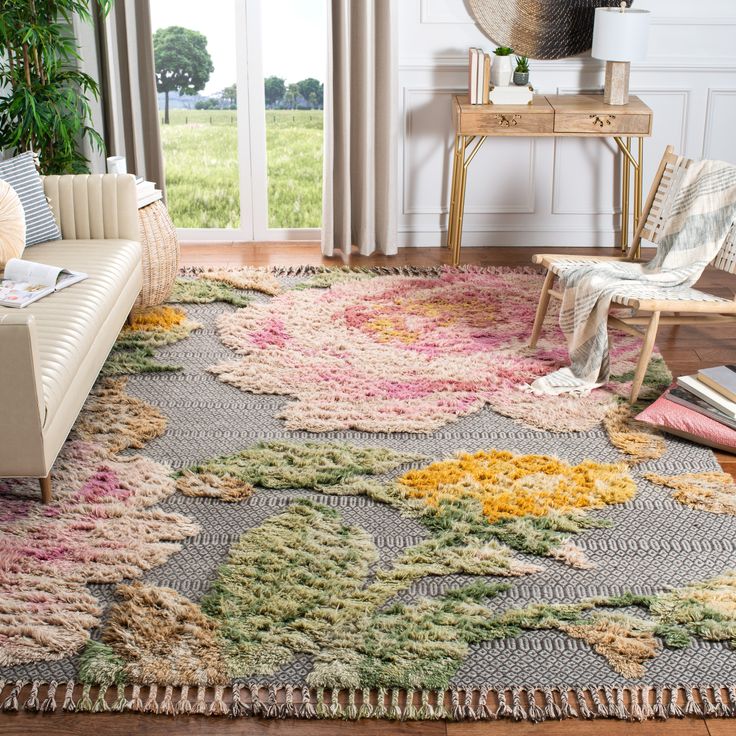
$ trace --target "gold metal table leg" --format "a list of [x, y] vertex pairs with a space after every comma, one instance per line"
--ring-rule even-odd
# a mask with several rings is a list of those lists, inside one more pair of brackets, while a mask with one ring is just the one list
[[[634, 207], [634, 231], [638, 233], [638, 229], [642, 215], [643, 203], [643, 179], [644, 157], [644, 137], [638, 137], [638, 161], [635, 170]], [[635, 258], [640, 258], [641, 254], [641, 239], [639, 239], [639, 243], [637, 244], [636, 253], [633, 254]]]
[[462, 216], [462, 180], [464, 168], [465, 151], [467, 146], [468, 138], [464, 136], [460, 136], [456, 137], [455, 152], [456, 165], [453, 185], [454, 193], [452, 209], [449, 225], [450, 235], [448, 239], [448, 246], [450, 250], [452, 264], [455, 264], [457, 256], [455, 252], [459, 252], [459, 242], [462, 236], [461, 230]]
[[453, 267], [459, 265], [462, 240], [465, 203], [465, 199], [467, 188], [467, 178], [469, 167], [475, 157], [486, 140], [487, 136], [480, 136], [471, 151], [466, 157], [466, 149], [476, 140], [476, 136], [464, 137], [461, 145], [460, 158], [461, 165], [458, 177], [458, 184], [456, 210], [453, 227], [452, 260]]
[[456, 223], [458, 199], [459, 187], [459, 177], [462, 165], [461, 152], [460, 153], [463, 140], [463, 136], [456, 136], [454, 141], [453, 152], [453, 163], [451, 187], [450, 202], [448, 217], [447, 247], [453, 252], [456, 231]]
[[[626, 253], [629, 245], [629, 215], [630, 197], [631, 169], [630, 156], [622, 155], [622, 196], [621, 219], [621, 249], [622, 253]], [[626, 147], [627, 151], [631, 151], [631, 138], [626, 138]]]
[[[631, 183], [630, 178], [632, 168], [634, 173], [634, 189], [633, 193], [634, 207], [633, 216], [634, 232], [637, 233], [642, 213], [643, 189], [644, 137], [638, 137], [638, 150], [636, 159], [632, 152], [632, 137], [627, 137], [625, 145], [621, 137], [615, 137], [614, 139], [623, 155], [622, 186], [622, 250], [626, 252], [628, 245], [629, 224], [631, 197]], [[637, 244], [637, 251], [632, 257], [639, 258], [640, 244]]]

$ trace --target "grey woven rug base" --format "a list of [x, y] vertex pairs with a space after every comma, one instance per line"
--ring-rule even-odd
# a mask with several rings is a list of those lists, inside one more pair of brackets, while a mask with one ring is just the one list
[[[269, 439], [344, 441], [365, 446], [383, 446], [405, 451], [416, 451], [440, 460], [460, 451], [499, 449], [517, 452], [556, 455], [572, 464], [590, 458], [603, 462], [622, 459], [602, 430], [560, 435], [528, 429], [487, 409], [440, 430], [433, 435], [379, 434], [346, 431], [318, 434], [286, 431], [275, 415], [288, 398], [247, 394], [224, 384], [205, 371], [207, 367], [233, 355], [221, 345], [214, 331], [215, 318], [229, 307], [221, 305], [187, 306], [188, 315], [206, 326], [185, 341], [157, 352], [162, 361], [185, 366], [181, 373], [132, 376], [128, 383], [129, 393], [158, 407], [168, 418], [167, 434], [147, 445], [142, 454], [177, 469]], [[512, 588], [490, 604], [496, 611], [537, 602], [575, 602], [584, 598], [631, 592], [645, 594], [719, 575], [736, 564], [736, 537], [733, 517], [694, 511], [674, 501], [668, 492], [641, 479], [644, 471], [671, 474], [719, 470], [713, 452], [669, 437], [664, 458], [637, 466], [633, 472], [640, 491], [631, 503], [594, 513], [611, 520], [613, 528], [588, 532], [575, 539], [597, 569], [577, 570], [554, 560], [532, 559], [544, 572], [513, 580]], [[335, 497], [306, 492], [260, 491], [240, 505], [173, 495], [160, 506], [187, 515], [200, 524], [203, 533], [184, 542], [182, 551], [144, 577], [147, 582], [173, 588], [196, 602], [207, 592], [231, 545], [246, 531], [287, 507], [293, 498], [310, 498], [338, 510], [346, 523], [359, 525], [370, 533], [380, 555], [379, 565], [387, 565], [403, 550], [426, 535], [424, 528], [385, 506], [361, 497]], [[456, 676], [453, 685], [467, 688], [535, 686], [618, 685], [627, 682], [585, 643], [554, 632], [533, 632], [513, 639], [474, 646]], [[696, 642], [683, 651], [665, 650], [647, 665], [645, 684], [654, 686], [732, 681], [736, 672], [736, 653], [725, 645]], [[77, 677], [77, 658], [0, 669], [0, 677], [9, 680], [65, 681]], [[475, 578], [460, 576], [423, 579], [400, 598], [405, 601], [438, 594]], [[310, 659], [302, 656], [267, 681], [301, 685], [310, 670]], [[107, 608], [113, 598], [114, 586], [93, 586], [93, 591]]]

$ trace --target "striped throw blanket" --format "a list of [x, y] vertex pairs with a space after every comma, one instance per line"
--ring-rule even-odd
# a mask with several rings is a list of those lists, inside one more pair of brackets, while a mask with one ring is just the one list
[[532, 384], [532, 390], [539, 394], [578, 393], [582, 395], [608, 381], [610, 368], [607, 318], [611, 303], [616, 295], [647, 298], [655, 291], [661, 297], [667, 290], [693, 286], [736, 228], [736, 166], [718, 161], [702, 161], [679, 167], [662, 214], [664, 222], [656, 256], [645, 264], [625, 262], [602, 263], [579, 266], [562, 272], [559, 277], [563, 295], [560, 317], [560, 326], [568, 341], [571, 365], [539, 379]]

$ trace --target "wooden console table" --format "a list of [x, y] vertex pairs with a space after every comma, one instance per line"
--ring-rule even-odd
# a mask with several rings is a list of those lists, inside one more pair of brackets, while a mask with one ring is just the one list
[[[652, 135], [653, 111], [637, 97], [631, 97], [628, 105], [614, 106], [604, 104], [603, 95], [570, 95], [536, 95], [530, 105], [470, 105], [466, 95], [453, 97], [453, 112], [455, 135], [453, 170], [448, 227], [448, 246], [451, 251], [453, 265], [459, 265], [462, 236], [467, 178], [469, 166], [488, 137], [576, 137], [613, 138], [622, 154], [622, 200], [621, 249], [626, 252], [629, 240], [628, 228], [631, 198], [631, 183], [633, 170], [633, 214], [635, 231], [642, 211], [643, 187], [643, 139]], [[638, 141], [637, 151], [631, 148], [634, 138]]]

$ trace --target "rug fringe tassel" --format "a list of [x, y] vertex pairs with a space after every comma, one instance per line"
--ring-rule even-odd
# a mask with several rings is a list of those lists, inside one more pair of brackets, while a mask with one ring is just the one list
[[127, 700], [125, 694], [125, 686], [121, 684], [117, 684], [117, 689], [116, 698], [110, 709], [113, 712], [124, 712], [127, 708]]
[[[22, 711], [52, 713], [59, 709], [68, 712], [141, 712], [168, 716], [191, 715], [239, 718], [257, 716], [273, 719], [325, 719], [336, 720], [387, 719], [397, 721], [453, 720], [464, 721], [505, 719], [537, 723], [547, 720], [606, 718], [640, 722], [653, 719], [664, 720], [688, 716], [714, 718], [736, 717], [736, 685], [611, 686], [566, 688], [547, 686], [500, 688], [488, 685], [478, 687], [455, 687], [445, 690], [388, 688], [312, 689], [305, 685], [234, 683], [230, 686], [181, 686], [158, 684], [129, 686], [130, 700], [126, 696], [126, 685], [102, 685], [21, 680], [11, 681], [0, 679], [0, 709], [7, 712]], [[56, 700], [61, 687], [64, 691], [63, 701]], [[108, 703], [110, 689], [115, 691], [115, 698]], [[141, 696], [141, 688], [146, 688], [145, 703]], [[196, 687], [194, 701], [189, 697]]]
[[75, 702], [74, 704], [73, 694], [75, 683], [72, 679], [67, 683], [63, 705], [63, 710], [67, 712], [74, 712], [75, 708]]
[[[455, 267], [448, 265], [444, 265], [424, 267], [420, 266], [326, 266], [317, 265], [254, 267], [254, 271], [270, 274], [277, 277], [289, 277], [294, 278], [332, 273], [359, 274], [369, 274], [379, 276], [437, 276], [447, 273], [514, 273], [537, 274], [541, 271], [533, 266], [483, 266], [470, 264]], [[237, 268], [223, 268], [188, 266], [179, 269], [179, 277], [194, 277], [202, 274], [226, 271], [237, 271]]]
[[108, 688], [107, 686], [104, 686], [99, 689], [98, 696], [94, 703], [92, 707], [92, 712], [94, 713], [109, 712], [110, 709], [106, 701], [106, 695]]
[[701, 708], [695, 700], [693, 694], [692, 688], [688, 686], [684, 688], [685, 692], [686, 702], [684, 712], [686, 715], [701, 716], [703, 715]]
[[580, 717], [578, 711], [573, 707], [569, 700], [569, 693], [566, 688], [562, 688], [559, 692], [560, 694], [562, 719], [572, 718], [576, 718]]
[[[370, 697], [371, 691], [367, 687], [361, 690], [361, 705], [357, 715], [358, 719], [372, 718], [374, 712]], [[427, 714], [427, 718], [431, 718], [430, 711], [425, 711]], [[423, 709], [424, 704], [422, 706]]]
[[189, 686], [185, 685], [181, 687], [178, 703], [175, 705], [175, 715], [187, 715], [192, 713], [192, 707], [189, 698]]
[[[56, 681], [51, 681], [48, 686], [47, 691], [47, 696], [41, 704], [40, 711], [44, 713], [53, 712], [57, 709], [56, 692], [58, 686]], [[2, 689], [0, 686], [0, 693]]]
[[638, 722], [642, 722], [644, 719], [642, 707], [639, 702], [640, 690], [635, 688], [633, 689], [629, 689], [630, 697], [630, 711], [631, 719]]
[[19, 680], [15, 683], [10, 692], [2, 704], [2, 710], [8, 712], [17, 712], [19, 708], [19, 700], [20, 692], [27, 683]]
[[641, 708], [642, 720], [648, 720], [654, 718], [654, 710], [650, 701], [650, 696], [652, 689], [647, 686], [643, 686], [640, 690], [641, 700]]
[[34, 680], [29, 695], [24, 704], [25, 711], [38, 712], [40, 708], [40, 703], [38, 695], [41, 684], [39, 680]]
[[140, 685], [134, 685], [132, 689], [132, 693], [130, 702], [128, 704], [128, 709], [132, 712], [143, 712], [143, 703], [140, 697]]
[[546, 687], [542, 689], [542, 691], [545, 703], [544, 707], [546, 718], [553, 720], [563, 720], [563, 712], [561, 707], [557, 704], [553, 693], [552, 688]]

